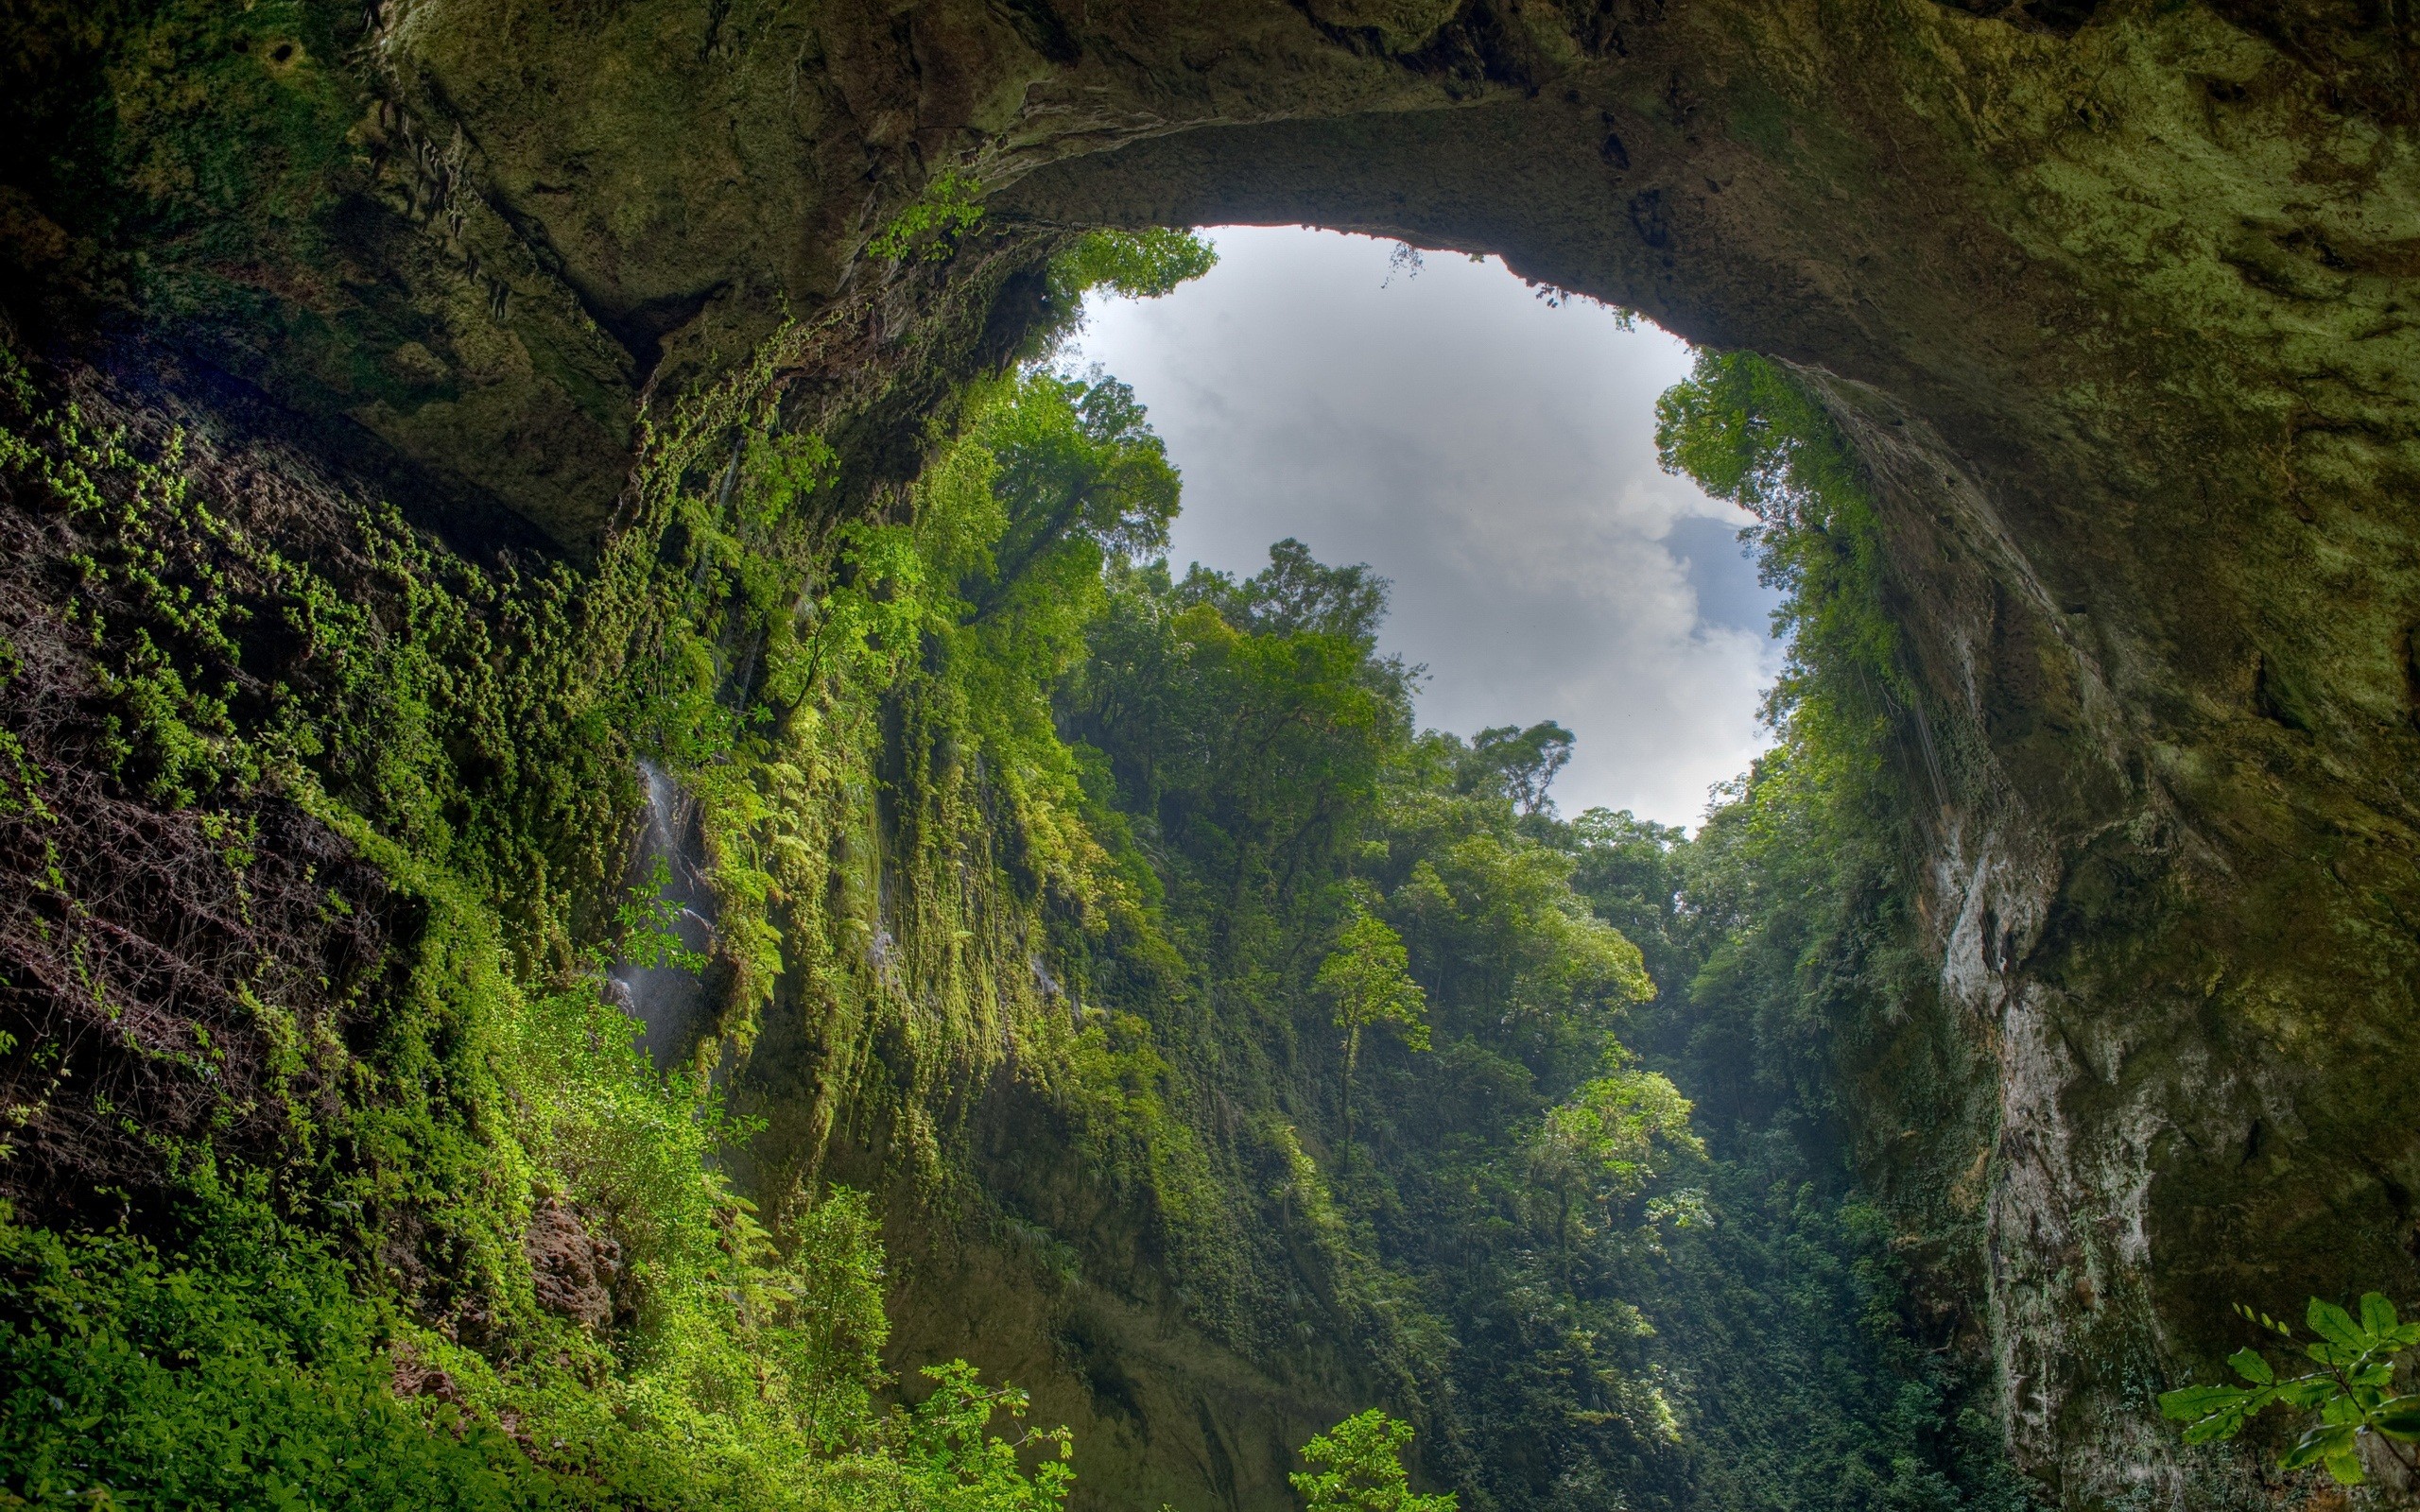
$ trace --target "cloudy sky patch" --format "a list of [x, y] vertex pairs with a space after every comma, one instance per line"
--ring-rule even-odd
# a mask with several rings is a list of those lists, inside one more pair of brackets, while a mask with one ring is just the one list
[[1430, 670], [1418, 710], [1423, 723], [1467, 734], [1484, 726], [1555, 718], [1577, 732], [1578, 747], [1555, 792], [1564, 814], [1599, 804], [1694, 826], [1712, 784], [1740, 772], [1766, 743], [1754, 709], [1779, 661], [1767, 628], [1772, 601], [1734, 538], [1744, 517], [1655, 466], [1653, 401], [1689, 368], [1687, 347], [1649, 325], [1625, 333], [1609, 311], [1579, 301], [1552, 307], [1497, 263], [1431, 252], [1414, 274], [1391, 265], [1392, 243], [1300, 229], [1230, 228], [1213, 232], [1222, 261], [1208, 276], [1160, 301], [1097, 303], [1069, 361], [1079, 369], [1097, 363], [1133, 386], [1185, 478], [1172, 557], [1246, 575], [1265, 564], [1270, 542], [1292, 535], [1328, 562], [1367, 561], [1394, 582], [1384, 647]]

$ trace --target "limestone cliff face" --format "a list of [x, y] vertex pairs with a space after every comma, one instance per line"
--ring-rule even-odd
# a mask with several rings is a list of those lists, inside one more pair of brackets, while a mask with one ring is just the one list
[[1927, 697], [1902, 719], [1896, 765], [1932, 840], [1924, 873], [1940, 991], [1849, 1074], [1873, 1177], [1899, 1198], [1911, 1243], [1988, 1317], [2016, 1454], [2079, 1504], [2187, 1484], [2145, 1394], [2230, 1338], [2224, 1307], [2414, 1282], [2420, 771], [2420, 33], [2403, 7], [2061, 0], [1961, 9], [1926, 1], [1232, 0], [1189, 7], [1023, 0], [880, 6], [747, 0], [389, 0], [371, 9], [276, 0], [241, 9], [161, 3], [12, 12], [1, 221], [20, 328], [67, 341], [137, 318], [304, 418], [349, 465], [456, 510], [529, 522], [578, 554], [608, 528], [641, 416], [748, 352], [781, 321], [853, 297], [870, 351], [897, 349], [914, 319], [863, 244], [944, 169], [972, 174], [997, 227], [1300, 220], [1503, 254], [1526, 275], [1635, 308], [1693, 340], [1765, 350], [1814, 376], [1870, 465], [1886, 517], [1897, 604]]

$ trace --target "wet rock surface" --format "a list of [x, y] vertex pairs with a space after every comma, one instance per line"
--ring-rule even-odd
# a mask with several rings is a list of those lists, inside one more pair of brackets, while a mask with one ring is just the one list
[[649, 930], [664, 936], [647, 959], [617, 961], [609, 979], [622, 1007], [644, 1026], [643, 1047], [659, 1069], [670, 1066], [695, 1046], [708, 1025], [712, 995], [703, 965], [712, 954], [717, 903], [702, 872], [704, 859], [694, 801], [655, 764], [643, 762], [639, 770], [645, 799], [627, 882], [633, 897], [650, 908]]

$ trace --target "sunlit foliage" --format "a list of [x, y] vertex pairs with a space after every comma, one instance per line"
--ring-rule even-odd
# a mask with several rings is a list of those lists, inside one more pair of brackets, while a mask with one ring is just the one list
[[1421, 1495], [1411, 1491], [1399, 1455], [1414, 1439], [1413, 1427], [1374, 1408], [1354, 1415], [1309, 1440], [1300, 1452], [1313, 1469], [1289, 1475], [1290, 1482], [1305, 1500], [1306, 1512], [1458, 1512], [1458, 1500], [1453, 1494]]
[[[888, 981], [881, 959], [817, 953], [861, 922], [842, 873], [885, 702], [925, 699], [927, 718], [990, 752], [1027, 856], [1078, 905], [1096, 895], [1069, 756], [1052, 731], [1047, 689], [1078, 655], [1106, 562], [1163, 539], [1175, 479], [1122, 389], [1023, 377], [978, 395], [910, 520], [831, 518], [838, 457], [753, 404], [769, 366], [690, 401], [648, 443], [634, 520], [591, 574], [474, 567], [377, 508], [339, 515], [302, 560], [187, 489], [182, 438], [101, 433], [47, 402], [11, 359], [0, 401], [0, 458], [17, 504], [47, 507], [80, 554], [64, 613], [86, 618], [114, 755], [100, 777], [172, 813], [199, 812], [200, 885], [244, 888], [259, 814], [291, 804], [375, 870], [390, 954], [326, 1004], [255, 968], [229, 994], [244, 1063], [218, 1048], [227, 1024], [191, 1022], [179, 1074], [245, 1080], [199, 1136], [118, 1120], [156, 1153], [157, 1189], [120, 1194], [141, 1231], [55, 1231], [0, 1216], [0, 1495], [36, 1504], [851, 1507], [1040, 1512], [1066, 1494], [1064, 1434], [991, 1435], [1024, 1400], [953, 1366], [914, 1410], [885, 1408], [882, 1246], [865, 1201], [844, 1188], [802, 1186], [761, 1213], [718, 1174], [717, 1153], [745, 1137], [697, 1063], [657, 1071], [606, 985], [610, 959], [722, 973], [726, 1043], [743, 1051], [777, 978], [803, 966], [846, 1003]], [[659, 873], [623, 899], [615, 856], [639, 755], [666, 765], [696, 798], [719, 915], [711, 963], [669, 929]], [[1173, 279], [1203, 259], [1167, 242], [1094, 247], [1105, 277]], [[909, 252], [942, 255], [978, 215], [945, 181]], [[26, 795], [52, 779], [21, 758], [10, 823], [65, 823]], [[838, 904], [810, 935], [779, 912], [786, 886]], [[75, 934], [100, 927], [62, 860], [51, 876]], [[55, 1057], [57, 1043], [8, 1035], [0, 1050]], [[359, 911], [329, 888], [323, 919]]]
[[[1838, 1057], [1905, 972], [1876, 736], [1910, 697], [1886, 627], [1871, 510], [1818, 404], [1770, 364], [1711, 356], [1663, 409], [1666, 455], [1756, 511], [1795, 658], [1772, 708], [1785, 738], [1692, 837], [1599, 810], [1564, 822], [1549, 796], [1572, 736], [1550, 719], [1457, 736], [1416, 730], [1413, 671], [1379, 649], [1387, 583], [1286, 541], [1249, 576], [1164, 563], [1179, 480], [1129, 389], [1028, 367], [966, 388], [913, 487], [842, 507], [843, 458], [760, 401], [779, 341], [756, 371], [688, 403], [648, 438], [631, 525], [591, 576], [490, 576], [384, 516], [359, 521], [354, 577], [283, 559], [182, 494], [177, 443], [134, 448], [14, 401], [7, 463], [87, 536], [84, 575], [114, 783], [156, 805], [206, 812], [233, 868], [263, 794], [295, 801], [376, 868], [411, 928], [341, 1010], [254, 994], [274, 1139], [164, 1141], [170, 1195], [139, 1234], [0, 1227], [9, 1490], [37, 1503], [157, 1495], [205, 1505], [383, 1503], [405, 1483], [434, 1506], [692, 1505], [1047, 1512], [1069, 1489], [1070, 1440], [1018, 1425], [1025, 1398], [946, 1366], [919, 1407], [891, 1407], [875, 1204], [813, 1178], [743, 1201], [717, 1164], [763, 1130], [723, 1107], [709, 1070], [746, 1057], [769, 1022], [813, 1046], [782, 1136], [811, 1158], [848, 1126], [878, 1128], [908, 1191], [942, 1191], [1028, 1245], [1061, 1282], [1155, 1253], [1184, 1322], [1259, 1360], [1329, 1349], [1384, 1403], [1315, 1439], [1304, 1494], [1357, 1512], [1541, 1507], [2012, 1508], [1969, 1384], [1910, 1322], [1887, 1220], [1847, 1184], [1830, 1093]], [[618, 824], [643, 756], [688, 796], [717, 916], [710, 953], [681, 944], [658, 876], [625, 877]], [[1046, 270], [1063, 321], [1087, 286], [1156, 292], [1209, 266], [1207, 246], [1175, 232], [1098, 233], [1066, 243]], [[722, 1012], [662, 1072], [641, 1054], [603, 971], [612, 958], [715, 973]], [[965, 1108], [1011, 1064], [1034, 1138], [1115, 1204], [1071, 1213], [965, 1139]], [[971, 186], [942, 177], [892, 255], [943, 259], [984, 230]], [[301, 648], [271, 691], [244, 619], [279, 614]], [[39, 823], [40, 782], [14, 746], [8, 822]], [[1424, 1497], [1401, 1466], [1413, 1419], [1422, 1429]]]

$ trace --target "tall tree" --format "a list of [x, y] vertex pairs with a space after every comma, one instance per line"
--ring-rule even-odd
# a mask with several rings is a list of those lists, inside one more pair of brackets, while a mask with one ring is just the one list
[[1498, 782], [1525, 815], [1537, 815], [1549, 809], [1548, 792], [1556, 776], [1570, 759], [1577, 737], [1558, 723], [1548, 719], [1525, 728], [1510, 725], [1481, 730], [1472, 740], [1473, 765], [1478, 776]]
[[1381, 919], [1357, 909], [1314, 977], [1315, 986], [1335, 1000], [1334, 1024], [1343, 1032], [1343, 1111], [1344, 1162], [1349, 1169], [1352, 1144], [1351, 1092], [1363, 1034], [1367, 1029], [1385, 1022], [1396, 1025], [1407, 1044], [1414, 1050], [1426, 1050], [1429, 1042], [1424, 989], [1409, 976], [1408, 954], [1400, 936]]

